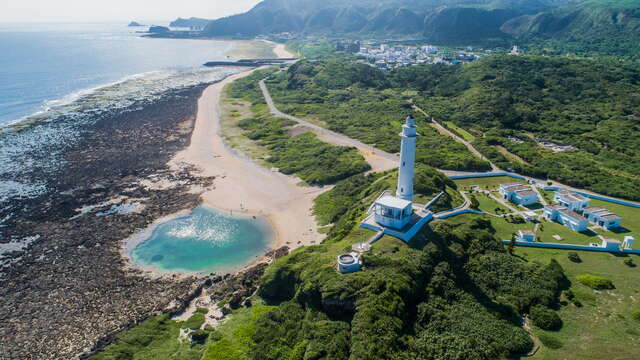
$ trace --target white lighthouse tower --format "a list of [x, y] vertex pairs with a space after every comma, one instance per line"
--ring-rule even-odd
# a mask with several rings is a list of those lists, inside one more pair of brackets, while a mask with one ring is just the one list
[[423, 226], [433, 218], [433, 213], [425, 207], [414, 207], [413, 201], [414, 179], [414, 170], [416, 158], [416, 142], [418, 134], [414, 119], [410, 115], [401, 129], [401, 146], [398, 175], [398, 181], [395, 196], [392, 195], [392, 190], [385, 190], [376, 200], [368, 210], [368, 215], [361, 223], [361, 227], [378, 232], [376, 239], [380, 238], [379, 234], [387, 234], [409, 242]]
[[415, 168], [416, 152], [416, 142], [418, 134], [414, 119], [410, 116], [408, 116], [400, 134], [401, 140], [400, 162], [397, 187], [396, 192], [396, 197], [409, 201], [413, 201], [414, 166]]

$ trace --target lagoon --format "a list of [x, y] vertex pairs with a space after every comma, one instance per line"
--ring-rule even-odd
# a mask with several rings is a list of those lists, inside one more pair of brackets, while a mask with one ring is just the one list
[[264, 218], [241, 215], [234, 215], [206, 206], [200, 206], [186, 215], [162, 223], [155, 228], [150, 237], [139, 244], [130, 252], [131, 259], [138, 265], [144, 268], [169, 272], [194, 273], [227, 273], [237, 271], [253, 262], [260, 256], [270, 249], [275, 238], [269, 222]]

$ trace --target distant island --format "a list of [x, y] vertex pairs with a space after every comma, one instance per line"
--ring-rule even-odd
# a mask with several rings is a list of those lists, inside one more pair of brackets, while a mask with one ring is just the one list
[[135, 21], [133, 21], [128, 24], [128, 27], [140, 27], [147, 26], [142, 24], [141, 24]]

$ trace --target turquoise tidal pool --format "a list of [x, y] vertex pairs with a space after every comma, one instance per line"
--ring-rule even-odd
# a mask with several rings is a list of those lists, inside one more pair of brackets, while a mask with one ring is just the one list
[[274, 239], [272, 228], [266, 219], [240, 215], [233, 215], [208, 207], [200, 206], [186, 215], [162, 223], [155, 228], [150, 236], [131, 251], [131, 257], [134, 262], [146, 268], [152, 268], [163, 271], [203, 273], [224, 273], [236, 271], [249, 264], [270, 249]]

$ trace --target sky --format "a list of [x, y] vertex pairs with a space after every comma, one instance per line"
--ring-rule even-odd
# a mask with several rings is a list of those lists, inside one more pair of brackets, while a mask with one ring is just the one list
[[213, 19], [247, 11], [261, 0], [0, 0], [0, 22], [85, 22], [136, 21], [143, 22], [147, 20], [172, 20], [178, 17], [200, 17]]

